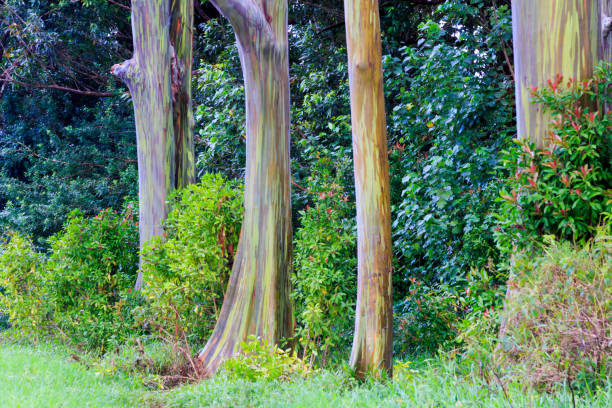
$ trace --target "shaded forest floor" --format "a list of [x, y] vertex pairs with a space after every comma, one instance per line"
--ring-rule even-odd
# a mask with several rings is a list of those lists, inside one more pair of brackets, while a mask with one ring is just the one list
[[[0, 406], [5, 408], [84, 407], [269, 407], [492, 407], [570, 407], [574, 405], [570, 391], [562, 388], [553, 393], [540, 393], [515, 383], [506, 386], [507, 397], [497, 384], [488, 385], [470, 373], [461, 373], [455, 362], [444, 362], [439, 359], [419, 359], [409, 369], [405, 363], [397, 371], [394, 382], [357, 384], [345, 374], [323, 370], [305, 379], [296, 379], [290, 382], [264, 381], [253, 382], [221, 375], [198, 384], [185, 385], [169, 390], [155, 390], [144, 385], [140, 378], [102, 372], [75, 361], [75, 356], [64, 350], [51, 346], [30, 346], [0, 343]], [[575, 395], [575, 407], [612, 407], [612, 383], [606, 387], [593, 395]]]

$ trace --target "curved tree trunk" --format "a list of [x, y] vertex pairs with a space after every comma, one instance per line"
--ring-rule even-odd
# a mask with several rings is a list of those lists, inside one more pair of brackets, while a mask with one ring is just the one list
[[541, 106], [532, 103], [530, 91], [532, 87], [541, 88], [547, 86], [547, 80], [553, 78], [558, 74], [581, 81], [592, 76], [594, 66], [598, 63], [599, 29], [599, 19], [598, 0], [512, 0], [514, 54], [516, 81], [517, 127], [519, 138], [533, 141], [539, 149], [546, 146], [547, 132], [550, 119], [543, 111]]
[[344, 0], [345, 7], [351, 107], [357, 212], [358, 244], [358, 281], [355, 330], [350, 364], [361, 378], [368, 372], [378, 377], [384, 373], [392, 375], [392, 264], [389, 171], [387, 148], [380, 30], [378, 0]]
[[212, 375], [223, 361], [239, 352], [240, 344], [250, 335], [255, 335], [274, 344], [280, 340], [292, 336], [294, 324], [290, 295], [290, 276], [292, 263], [289, 146], [289, 91], [286, 0], [262, 0], [250, 2], [235, 0], [213, 0], [214, 4], [231, 23], [235, 31], [245, 81], [247, 154], [245, 192], [245, 214], [238, 248], [224, 302], [216, 325], [211, 337], [199, 356], [206, 374]]
[[[173, 170], [175, 166], [175, 154], [174, 131], [172, 123], [172, 91], [170, 78], [172, 51], [169, 39], [170, 3], [166, 0], [132, 0], [132, 27], [134, 47], [134, 54], [131, 59], [112, 67], [111, 72], [126, 83], [130, 91], [134, 107], [136, 127], [139, 183], [139, 229], [141, 246], [153, 237], [162, 233], [162, 221], [166, 218], [167, 212], [166, 200], [169, 192], [174, 188]], [[139, 273], [135, 289], [140, 289], [142, 285], [142, 272]]]
[[170, 41], [175, 51], [175, 66], [172, 71], [173, 93], [173, 115], [175, 146], [175, 170], [174, 181], [176, 189], [182, 189], [195, 181], [195, 159], [193, 131], [194, 123], [192, 104], [192, 77], [193, 55], [194, 5], [193, 0], [171, 0], [171, 16]]

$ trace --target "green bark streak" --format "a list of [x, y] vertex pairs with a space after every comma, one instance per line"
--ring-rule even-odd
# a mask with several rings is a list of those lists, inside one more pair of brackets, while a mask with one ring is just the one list
[[[168, 194], [174, 187], [173, 171], [175, 163], [174, 129], [172, 125], [172, 110], [170, 69], [171, 59], [169, 32], [170, 7], [168, 0], [132, 0], [132, 24], [134, 51], [132, 59], [112, 67], [112, 73], [123, 79], [128, 86], [132, 97], [135, 115], [137, 139], [139, 184], [139, 228], [141, 245], [162, 232], [162, 222], [167, 216], [166, 200]], [[136, 289], [142, 286], [142, 276], [139, 272]]]
[[531, 140], [539, 147], [544, 147], [547, 142], [548, 123], [550, 119], [542, 110], [541, 106], [532, 104], [529, 90], [533, 87], [541, 88], [547, 86], [545, 82], [559, 74], [580, 81], [590, 77], [598, 60], [599, 26], [598, 0], [513, 0], [512, 5], [514, 48], [516, 81], [517, 127], [519, 138]]
[[358, 280], [355, 331], [350, 362], [357, 375], [362, 377], [367, 373], [380, 377], [383, 373], [392, 375], [392, 306], [391, 261], [392, 257], [391, 236], [390, 195], [382, 69], [381, 43], [378, 0], [344, 0], [345, 7], [353, 140], [354, 167], [357, 209], [358, 249]]
[[245, 213], [240, 240], [225, 299], [213, 334], [199, 356], [207, 374], [212, 375], [223, 361], [240, 351], [240, 344], [250, 335], [255, 335], [274, 343], [292, 336], [294, 324], [290, 294], [290, 278], [292, 262], [289, 145], [289, 89], [287, 33], [287, 0], [267, 0], [258, 4], [252, 3], [245, 4], [234, 0], [218, 0], [213, 3], [233, 25], [236, 34], [245, 84], [247, 156], [245, 183]]
[[194, 122], [192, 104], [193, 27], [194, 14], [193, 9], [193, 0], [171, 0], [171, 16], [170, 41], [174, 48], [176, 59], [175, 70], [173, 70], [173, 89], [174, 93], [173, 104], [173, 117], [175, 144], [175, 169], [174, 182], [177, 189], [182, 189], [195, 181], [195, 160], [193, 130]]

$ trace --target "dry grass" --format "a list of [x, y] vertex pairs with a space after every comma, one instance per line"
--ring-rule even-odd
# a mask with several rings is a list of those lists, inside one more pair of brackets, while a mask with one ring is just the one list
[[517, 259], [514, 278], [509, 282], [512, 294], [507, 300], [504, 312], [505, 328], [500, 336], [497, 360], [508, 366], [519, 369], [521, 376], [532, 384], [547, 386], [561, 382], [588, 384], [599, 383], [612, 375], [612, 238], [601, 233], [594, 241], [580, 250], [567, 243], [549, 242], [544, 256], [534, 259], [527, 258]]

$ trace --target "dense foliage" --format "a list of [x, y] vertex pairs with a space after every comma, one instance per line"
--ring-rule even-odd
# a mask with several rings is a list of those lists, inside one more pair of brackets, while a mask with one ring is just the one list
[[48, 258], [37, 252], [29, 239], [14, 233], [9, 235], [9, 240], [0, 247], [0, 282], [4, 288], [1, 306], [9, 312], [10, 322], [20, 334], [33, 338], [52, 332], [76, 346], [101, 352], [110, 346], [122, 343], [135, 331], [131, 311], [139, 301], [138, 296], [131, 294], [138, 267], [138, 230], [132, 215], [134, 210], [129, 206], [122, 214], [111, 210], [104, 210], [94, 217], [87, 218], [77, 211], [73, 212], [61, 231], [51, 238], [51, 252]]
[[111, 345], [123, 342], [131, 332], [131, 318], [130, 311], [137, 299], [129, 294], [136, 278], [138, 266], [138, 229], [133, 217], [134, 209], [129, 206], [122, 214], [110, 209], [101, 212], [95, 217], [86, 218], [77, 210], [71, 214], [62, 231], [51, 239], [51, 253], [46, 265], [48, 276], [46, 291], [47, 300], [53, 309], [53, 322], [59, 330], [77, 344], [90, 349], [101, 350]]
[[43, 303], [45, 279], [43, 268], [43, 258], [35, 252], [33, 244], [30, 239], [11, 231], [0, 244], [0, 284], [2, 288], [0, 295], [0, 314], [6, 315], [3, 326], [7, 329], [9, 321], [18, 327], [23, 336], [37, 337], [45, 328], [48, 311], [48, 305]]
[[[489, 216], [497, 196], [499, 172], [495, 171], [501, 149], [508, 144], [514, 132], [512, 114], [513, 99], [511, 78], [506, 73], [507, 67], [502, 59], [511, 33], [509, 8], [505, 7], [483, 9], [475, 5], [449, 3], [440, 8], [441, 20], [424, 22], [420, 26], [419, 46], [400, 48], [398, 55], [387, 57], [385, 66], [387, 75], [386, 90], [394, 102], [390, 114], [390, 134], [392, 175], [396, 187], [394, 229], [398, 276], [406, 287], [411, 276], [429, 282], [455, 283], [473, 267], [483, 267], [491, 259], [495, 262], [499, 259], [493, 238], [494, 220]], [[480, 30], [473, 30], [470, 20], [483, 13], [487, 20]]]
[[[392, 1], [380, 3], [394, 245], [394, 349], [399, 355], [430, 354], [443, 350], [489, 382], [504, 387], [516, 371], [535, 385], [579, 381], [593, 385], [610, 373], [610, 260], [608, 232], [592, 240], [598, 228], [609, 228], [612, 200], [612, 123], [603, 106], [610, 104], [611, 66], [602, 64], [593, 79], [580, 84], [557, 76], [543, 89], [533, 89], [533, 99], [551, 113], [550, 146], [541, 150], [523, 141], [511, 144], [515, 134], [510, 0], [449, 0], [428, 2]], [[79, 348], [107, 354], [92, 365], [101, 372], [147, 372], [147, 385], [165, 387], [198, 377], [192, 353], [207, 341], [221, 307], [240, 234], [245, 156], [245, 108], [240, 60], [231, 26], [208, 4], [198, 5], [193, 87], [198, 183], [171, 195], [164, 235], [147, 243], [139, 266], [136, 209], [126, 203], [135, 202], [137, 186], [134, 127], [129, 96], [108, 73], [109, 66], [130, 56], [129, 2], [125, 0], [50, 1], [6, 0], [0, 7], [0, 237], [0, 328], [32, 339], [54, 335]], [[356, 236], [349, 92], [342, 6], [340, 0], [290, 2], [291, 155], [294, 259], [292, 281], [296, 320], [295, 355], [254, 337], [242, 345], [244, 353], [226, 362], [224, 376], [257, 382], [286, 380], [346, 359], [352, 337], [356, 288]], [[139, 267], [144, 270], [146, 285], [139, 295], [130, 290]], [[400, 380], [412, 376], [409, 364], [396, 367]], [[587, 245], [581, 251], [563, 241]]]
[[318, 358], [321, 365], [325, 365], [329, 356], [340, 350], [347, 350], [349, 335], [353, 328], [356, 291], [356, 228], [354, 224], [354, 205], [343, 191], [339, 183], [347, 166], [346, 161], [334, 164], [335, 174], [329, 174], [329, 158], [322, 158], [313, 170], [313, 174], [309, 179], [309, 187], [308, 192], [313, 201], [312, 208], [309, 204], [305, 210], [300, 211], [300, 227], [296, 233], [294, 244], [294, 253], [295, 267], [293, 279], [293, 296], [296, 307], [297, 329], [296, 331], [304, 358], [308, 356], [311, 364]]
[[166, 237], [158, 237], [149, 242], [144, 249], [143, 268], [146, 284], [142, 294], [149, 300], [144, 315], [145, 322], [155, 328], [159, 327], [171, 334], [178, 326], [191, 344], [203, 344], [207, 339], [219, 314], [237, 247], [242, 219], [242, 186], [238, 182], [225, 180], [221, 175], [204, 174], [201, 182], [173, 194], [170, 202], [171, 210], [164, 225]]
[[121, 96], [115, 80], [109, 74], [110, 65], [129, 57], [130, 30], [127, 10], [116, 5], [123, 2], [91, 1], [91, 7], [72, 1], [6, 0], [0, 7], [0, 48], [1, 52], [0, 73], [0, 224], [30, 235], [37, 246], [46, 246], [46, 238], [60, 230], [67, 216], [73, 209], [78, 208], [89, 216], [109, 207], [120, 209], [126, 197], [134, 198], [137, 190], [135, 137], [130, 101]]
[[612, 95], [609, 91], [612, 84], [612, 64], [600, 64], [594, 78], [583, 83], [577, 83], [571, 78], [565, 81], [560, 76], [549, 81], [547, 89], [533, 89], [534, 101], [544, 105], [553, 118], [550, 128], [549, 145], [544, 149], [538, 149], [526, 141], [516, 141], [516, 146], [505, 153], [503, 160], [504, 167], [512, 172], [506, 182], [499, 218], [500, 231], [497, 235], [501, 248], [510, 252], [517, 246], [523, 250], [544, 235], [551, 234], [561, 238], [576, 241], [583, 241], [591, 237], [598, 226], [612, 215], [612, 114], [605, 113], [604, 106], [612, 101]]

